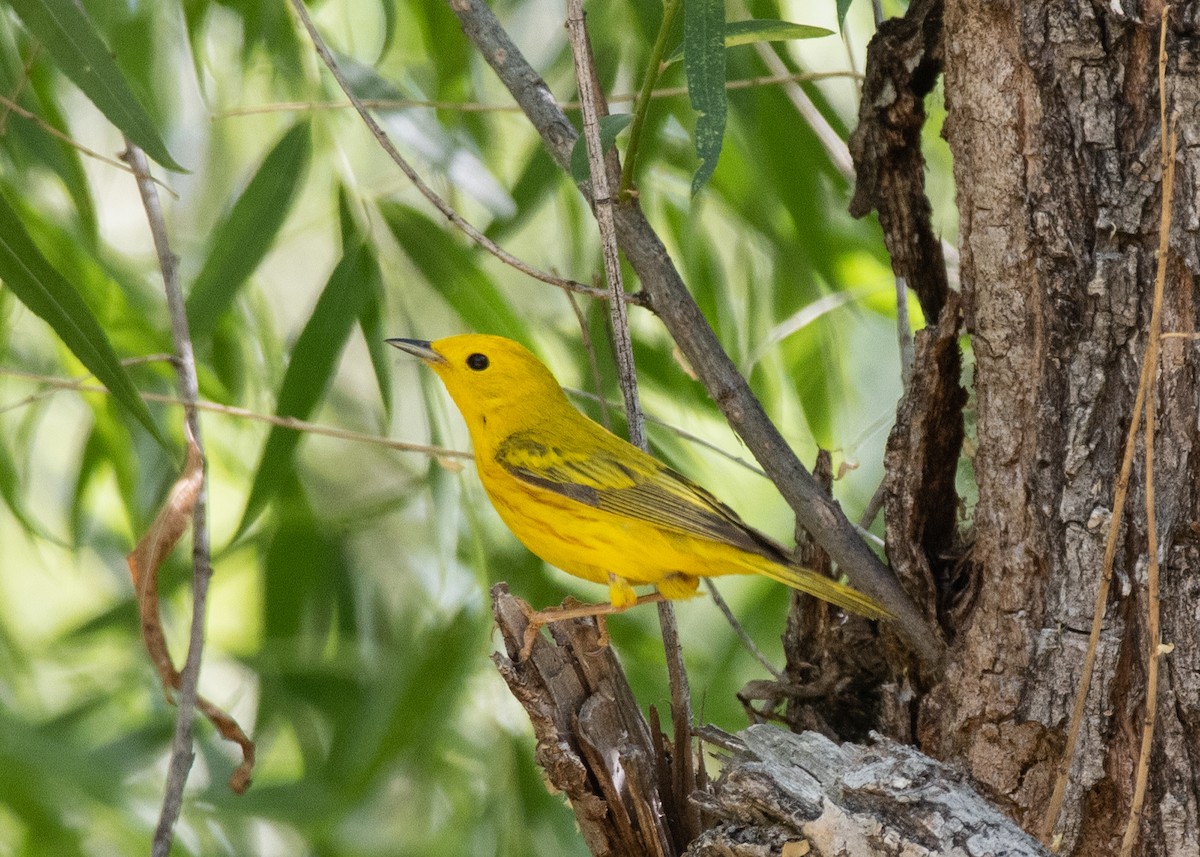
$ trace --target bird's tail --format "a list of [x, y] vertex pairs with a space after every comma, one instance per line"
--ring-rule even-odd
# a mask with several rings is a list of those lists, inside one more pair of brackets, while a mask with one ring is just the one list
[[797, 590], [804, 592], [854, 613], [871, 619], [894, 618], [894, 614], [876, 600], [850, 587], [803, 567], [782, 565], [763, 558], [762, 563], [755, 563], [755, 571]]

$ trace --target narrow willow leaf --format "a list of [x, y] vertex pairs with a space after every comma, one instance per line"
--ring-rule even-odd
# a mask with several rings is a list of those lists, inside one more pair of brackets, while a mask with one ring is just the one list
[[189, 293], [186, 306], [193, 339], [204, 340], [212, 334], [220, 317], [231, 305], [237, 293], [265, 257], [289, 212], [304, 178], [311, 155], [311, 137], [307, 121], [301, 121], [287, 131], [264, 159], [255, 174], [226, 217], [215, 229], [209, 254]]
[[[379, 389], [386, 416], [390, 418], [392, 410], [391, 360], [395, 352], [385, 343], [386, 335], [383, 324], [384, 292], [379, 268], [372, 267], [373, 279], [363, 285], [368, 291], [359, 320], [359, 325], [362, 331]], [[356, 221], [350, 195], [346, 187], [342, 184], [338, 190], [338, 211], [344, 254], [352, 251], [354, 243], [362, 240], [360, 230]]]
[[186, 172], [171, 156], [154, 123], [135, 95], [81, 4], [72, 0], [10, 0], [10, 4], [33, 35], [42, 43], [61, 69], [118, 129], [157, 163], [176, 172]]
[[[39, 127], [30, 124], [28, 132], [35, 140], [30, 152], [38, 159], [43, 159], [48, 166], [57, 173], [74, 202], [81, 226], [90, 240], [95, 242], [99, 233], [96, 209], [82, 161], [82, 155], [77, 148], [53, 137]], [[69, 129], [60, 101], [61, 93], [56, 90], [54, 83], [56, 77], [47, 64], [34, 64], [30, 71], [30, 80], [36, 99], [36, 113], [50, 125], [69, 137]], [[10, 134], [27, 123], [10, 123], [4, 132]]]
[[[463, 245], [427, 216], [399, 203], [385, 203], [379, 207], [386, 223], [398, 242], [429, 284], [436, 289], [473, 331], [501, 334], [518, 339], [528, 339], [529, 327], [471, 255], [463, 251]], [[432, 339], [440, 335], [435, 331], [413, 331], [409, 334]]]
[[[599, 129], [602, 152], [606, 154], [615, 144], [616, 137], [631, 123], [633, 118], [632, 114], [626, 114], [622, 113], [605, 116], [599, 119]], [[572, 150], [570, 163], [572, 177], [578, 185], [590, 181], [590, 170], [586, 144], [584, 135], [580, 134], [577, 138]]]
[[[295, 343], [279, 392], [276, 409], [276, 416], [307, 419], [322, 399], [336, 369], [339, 356], [355, 324], [361, 316], [371, 291], [371, 283], [379, 279], [376, 260], [368, 247], [359, 246], [342, 257], [326, 284], [307, 323]], [[296, 430], [275, 426], [268, 436], [236, 538], [246, 531], [263, 511], [284, 481], [293, 465], [293, 455], [302, 437]]]
[[145, 403], [118, 358], [107, 336], [93, 313], [72, 285], [39, 251], [15, 212], [4, 197], [0, 194], [0, 277], [18, 299], [37, 315], [47, 322], [80, 361], [155, 438], [169, 452], [170, 447], [153, 420]]
[[726, 119], [724, 20], [724, 0], [685, 0], [684, 21], [685, 69], [691, 106], [698, 114], [694, 135], [696, 152], [701, 162], [693, 178], [691, 192], [694, 196], [715, 170], [722, 146]]
[[852, 0], [835, 0], [837, 18], [839, 30], [844, 30], [844, 25], [845, 19], [852, 2]]
[[[833, 31], [820, 27], [770, 19], [751, 19], [727, 23], [725, 27], [724, 44], [726, 48], [766, 41], [781, 41], [819, 38], [834, 35]], [[681, 43], [665, 62], [669, 64], [677, 62], [684, 57], [686, 43]]]
[[777, 41], [811, 39], [834, 35], [834, 32], [825, 28], [788, 22], [779, 20], [761, 19], [752, 19], [727, 23], [725, 30], [725, 47], [731, 47], [765, 41]]
[[0, 444], [0, 497], [16, 520], [28, 535], [35, 535], [41, 538], [51, 538], [46, 530], [37, 523], [26, 507], [27, 492], [23, 489], [19, 469], [4, 444]]
[[368, 298], [364, 310], [359, 319], [359, 323], [365, 340], [382, 401], [385, 415], [390, 419], [393, 403], [391, 377], [390, 373], [392, 352], [385, 342], [387, 337], [382, 320], [383, 310], [382, 283], [377, 282], [371, 285], [371, 293]]

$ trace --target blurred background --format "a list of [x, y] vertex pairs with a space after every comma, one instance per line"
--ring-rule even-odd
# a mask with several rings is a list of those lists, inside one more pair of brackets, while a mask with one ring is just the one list
[[[224, 786], [238, 755], [202, 720], [175, 855], [586, 854], [564, 801], [542, 785], [529, 724], [493, 669], [488, 587], [499, 579], [536, 606], [607, 593], [542, 565], [505, 530], [477, 484], [465, 430], [436, 378], [381, 340], [480, 331], [512, 336], [535, 349], [566, 386], [619, 403], [603, 305], [528, 279], [475, 248], [426, 203], [381, 151], [335, 88], [286, 2], [82, 2], [185, 174], [156, 169], [188, 299], [204, 400], [262, 415], [299, 412], [319, 425], [435, 447], [433, 452], [279, 429], [241, 413], [204, 412], [214, 565], [201, 693], [233, 714], [259, 744], [254, 786], [238, 798]], [[159, 808], [174, 716], [143, 648], [126, 555], [151, 522], [180, 464], [105, 393], [61, 386], [95, 382], [50, 328], [4, 287], [0, 300], [0, 856], [147, 854]], [[790, 101], [786, 84], [731, 89], [724, 150], [712, 180], [692, 197], [694, 114], [684, 93], [653, 101], [637, 178], [641, 202], [719, 337], [791, 444], [810, 465], [819, 446], [834, 451], [835, 496], [856, 519], [880, 482], [882, 451], [901, 389], [894, 285], [875, 221], [855, 221], [845, 212], [852, 188]], [[361, 97], [393, 101], [375, 113], [398, 147], [463, 216], [529, 264], [589, 283], [603, 272], [592, 215], [461, 31], [447, 4], [378, 0], [327, 0], [309, 7]], [[156, 257], [133, 177], [113, 163], [122, 136], [60, 70], [11, 8], [0, 9], [0, 189], [41, 251], [83, 295], [142, 392], [174, 396], [170, 332]], [[636, 357], [652, 450], [780, 540], [792, 544], [792, 518], [648, 311], [631, 308]], [[770, 45], [790, 72], [838, 74], [798, 83], [843, 141], [854, 126], [865, 47], [874, 27], [870, 3], [731, 2], [727, 18], [777, 18], [834, 30], [828, 37]], [[706, 597], [677, 608], [698, 717], [731, 731], [747, 724], [735, 694], [747, 680], [766, 677]], [[598, 71], [611, 97], [640, 87], [662, 11], [658, 4], [620, 0], [588, 6]], [[492, 8], [561, 102], [576, 97], [561, 1], [497, 0]], [[610, 621], [613, 640], [640, 700], [665, 710], [669, 696], [655, 613], [647, 608]], [[726, 578], [721, 590], [758, 645], [778, 662], [788, 591], [771, 581]], [[192, 600], [187, 539], [160, 574], [165, 628], [177, 665], [184, 660]], [[955, 241], [952, 185], [935, 93], [925, 145], [936, 224]], [[753, 45], [728, 50], [729, 81], [772, 75]], [[182, 449], [182, 408], [151, 401], [155, 422]], [[682, 63], [667, 68], [658, 86], [683, 87]], [[576, 404], [598, 419], [601, 406], [581, 394]], [[620, 404], [607, 409], [621, 432]]]

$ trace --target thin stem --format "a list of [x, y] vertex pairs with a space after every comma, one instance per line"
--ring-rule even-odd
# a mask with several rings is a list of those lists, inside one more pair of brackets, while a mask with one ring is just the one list
[[[34, 123], [43, 131], [85, 155], [126, 172], [134, 173], [133, 169], [128, 165], [99, 153], [79, 143], [53, 126], [37, 115], [25, 109], [13, 100], [0, 94], [0, 106], [22, 118]], [[153, 183], [162, 187], [174, 196], [177, 195], [155, 178], [149, 178]], [[7, 120], [8, 112], [1, 117], [0, 131]]]
[[912, 332], [908, 309], [908, 290], [905, 278], [901, 276], [895, 276], [896, 307], [897, 311], [896, 324], [900, 358], [902, 387], [904, 391], [908, 390], [912, 376], [915, 357], [914, 337]]
[[[370, 109], [387, 111], [411, 108], [430, 108], [442, 111], [455, 111], [465, 113], [503, 113], [522, 112], [522, 106], [515, 104], [489, 104], [477, 102], [450, 101], [431, 99], [360, 99], [361, 104]], [[353, 108], [353, 104], [347, 101], [294, 101], [235, 108], [211, 114], [214, 120], [233, 118], [279, 112], [330, 110]], [[769, 75], [726, 81], [726, 90], [738, 90], [775, 85], [788, 82], [846, 78], [861, 82], [862, 74], [852, 71], [830, 71], [826, 72], [799, 72], [780, 75]], [[650, 97], [655, 100], [686, 95], [688, 91], [686, 86], [655, 88]], [[616, 93], [606, 98], [609, 104], [637, 102], [640, 93]], [[578, 101], [557, 102], [560, 110], [578, 112], [582, 108]]]
[[[731, 453], [717, 445], [707, 440], [680, 428], [650, 414], [644, 414], [644, 419], [648, 422], [665, 428], [682, 439], [694, 444], [705, 448], [719, 455], [761, 477], [768, 478], [767, 474], [760, 468], [748, 461]], [[569, 394], [601, 403], [608, 404], [606, 400], [595, 394], [586, 391], [568, 387], [563, 389]]]
[[[199, 675], [203, 651], [208, 586], [212, 574], [210, 546], [206, 520], [207, 502], [207, 478], [202, 481], [193, 511], [193, 609], [188, 652], [181, 675], [177, 705], [176, 723], [162, 807], [152, 845], [152, 857], [166, 857], [173, 841], [174, 827], [182, 808], [183, 792], [193, 760], [193, 723], [197, 700]], [[133, 170], [151, 230], [163, 279], [176, 355], [175, 366], [188, 427], [203, 460], [204, 449], [196, 402], [198, 398], [198, 382], [184, 302], [177, 272], [177, 256], [172, 252], [160, 202], [147, 160], [141, 149], [126, 140], [125, 160]]]
[[[1164, 7], [1160, 34], [1159, 69], [1161, 151], [1163, 176], [1159, 240], [1155, 288], [1147, 334], [1147, 342], [1121, 465], [1114, 487], [1113, 507], [1094, 607], [1092, 623], [1078, 687], [1053, 790], [1039, 835], [1044, 844], [1051, 842], [1062, 810], [1093, 672], [1113, 570], [1138, 433], [1143, 417], [1148, 421], [1147, 434], [1152, 434], [1152, 412], [1146, 403], [1153, 401], [1161, 332], [1161, 316], [1170, 233], [1176, 140], [1176, 130], [1168, 131], [1165, 101], [1165, 80], [1166, 62], [1165, 41], [1168, 7]], [[1141, 782], [1137, 783], [1125, 834], [1122, 854], [1127, 854], [1136, 839], [1144, 791], [1157, 702], [1157, 660], [1160, 655], [1158, 635], [1158, 569], [1157, 544], [1152, 505], [1147, 506], [1152, 574], [1148, 568], [1148, 600], [1155, 602], [1149, 607], [1150, 659], [1147, 670], [1147, 706], [1138, 771]], [[1147, 503], [1152, 504], [1153, 487], [1149, 461], [1147, 467]]]
[[[399, 441], [390, 438], [327, 426], [294, 418], [259, 413], [243, 408], [201, 400], [189, 403], [198, 410], [227, 415], [265, 423], [296, 431], [385, 447], [396, 450], [425, 453], [440, 458], [452, 458], [473, 459], [473, 453], [443, 447]], [[90, 393], [111, 394], [107, 387], [82, 380], [56, 378], [0, 366], [0, 374], [28, 379], [58, 389]], [[178, 405], [189, 404], [183, 398], [146, 392], [141, 392], [141, 398], [147, 401]], [[1, 407], [0, 413], [30, 403], [35, 397]]]
[[619, 259], [608, 171], [600, 138], [599, 119], [606, 108], [597, 103], [599, 88], [592, 63], [591, 49], [585, 26], [581, 0], [568, 0], [568, 30], [573, 52], [583, 114], [583, 126], [590, 171], [591, 195], [602, 242], [605, 272], [610, 294], [609, 310], [620, 381], [628, 419], [629, 442], [646, 450], [645, 428], [638, 393], [627, 311], [622, 297], [625, 293]]
[[1161, 642], [1159, 580], [1159, 549], [1155, 508], [1154, 455], [1156, 383], [1161, 343], [1162, 311], [1169, 246], [1177, 133], [1173, 120], [1168, 128], [1166, 105], [1166, 76], [1167, 56], [1165, 44], [1169, 7], [1164, 6], [1161, 15], [1158, 66], [1160, 109], [1162, 180], [1161, 214], [1155, 285], [1145, 358], [1147, 386], [1145, 410], [1144, 455], [1147, 546], [1147, 672], [1142, 736], [1133, 793], [1120, 854], [1125, 857], [1131, 854], [1137, 842], [1145, 796], [1157, 714], [1159, 662], [1164, 652]]
[[714, 602], [743, 644], [754, 658], [770, 673], [778, 680], [783, 680], [784, 674], [768, 660], [733, 613], [711, 578], [704, 578], [705, 584], [709, 590]]
[[680, 0], [665, 0], [663, 8], [663, 16], [657, 36], [651, 52], [642, 86], [634, 106], [633, 116], [628, 143], [626, 147], [624, 167], [621, 176], [619, 192], [622, 197], [628, 194], [633, 186], [640, 144], [645, 121], [654, 93], [654, 85], [657, 81], [660, 73], [668, 39], [677, 13], [682, 4]]
[[[854, 166], [846, 143], [798, 84], [793, 83], [784, 85], [784, 91], [793, 106], [814, 133], [834, 166], [848, 181], [853, 182], [855, 177]], [[779, 75], [788, 73], [786, 66], [776, 53], [772, 44], [759, 42], [753, 45], [759, 56], [773, 74]]]

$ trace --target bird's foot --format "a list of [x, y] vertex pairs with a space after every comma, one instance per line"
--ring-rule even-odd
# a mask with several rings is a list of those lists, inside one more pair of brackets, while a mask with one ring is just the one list
[[608, 646], [610, 639], [605, 619], [609, 615], [623, 612], [631, 607], [646, 603], [656, 602], [664, 600], [664, 596], [659, 592], [656, 592], [634, 598], [632, 602], [621, 605], [607, 603], [583, 604], [571, 601], [560, 606], [534, 610], [526, 605], [522, 608], [528, 623], [523, 636], [522, 647], [518, 655], [519, 661], [527, 660], [531, 654], [535, 642], [542, 628], [547, 625], [570, 619], [593, 617], [597, 619], [598, 633], [598, 647], [596, 651], [601, 651]]

